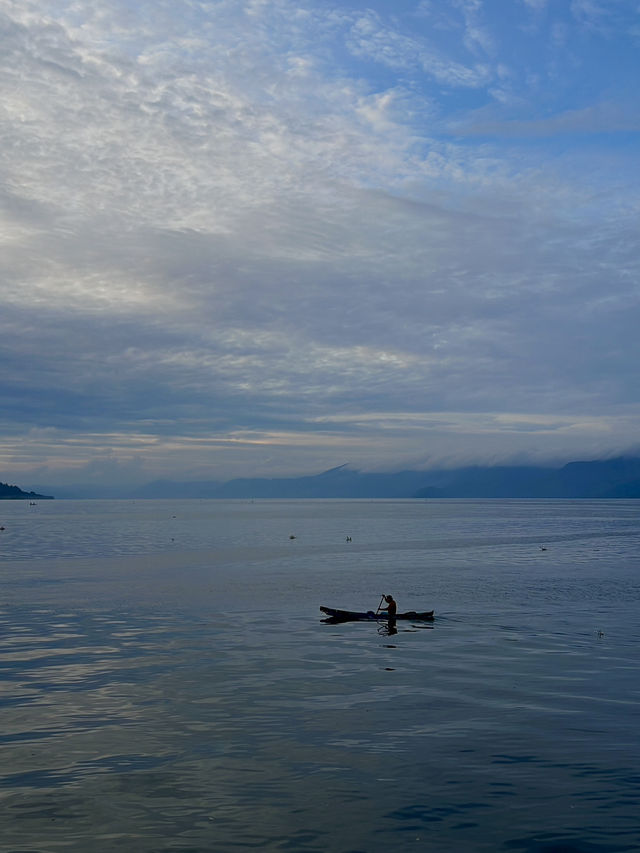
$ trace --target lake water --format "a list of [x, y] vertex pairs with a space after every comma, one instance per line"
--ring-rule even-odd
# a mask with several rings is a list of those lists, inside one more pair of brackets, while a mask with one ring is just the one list
[[[350, 853], [390, 850], [556, 852], [640, 851], [640, 501], [168, 501], [0, 502], [0, 638], [0, 850], [4, 853], [136, 853], [258, 850]], [[436, 608], [435, 623], [399, 622], [396, 635], [378, 623], [323, 624], [318, 605], [375, 610], [384, 591], [393, 593], [401, 610]]]

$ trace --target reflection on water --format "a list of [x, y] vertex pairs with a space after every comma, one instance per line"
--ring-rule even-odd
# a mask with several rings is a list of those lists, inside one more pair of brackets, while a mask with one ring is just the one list
[[[4, 838], [17, 850], [21, 838], [30, 837], [30, 850], [63, 841], [79, 851], [91, 836], [106, 851], [135, 837], [136, 849], [232, 849], [235, 845], [307, 850], [373, 850], [438, 831], [446, 848], [493, 849], [500, 836], [513, 849], [531, 849], [539, 834], [539, 809], [544, 808], [546, 832], [552, 838], [637, 840], [638, 779], [630, 755], [637, 754], [637, 694], [629, 694], [628, 671], [636, 662], [592, 638], [582, 644], [568, 646], [566, 636], [534, 636], [517, 628], [443, 621], [425, 629], [353, 622], [329, 628], [314, 620], [261, 614], [187, 625], [166, 614], [153, 617], [140, 613], [82, 616], [64, 612], [6, 613], [2, 669]], [[478, 826], [491, 825], [493, 841], [477, 839]], [[513, 836], [514, 816], [520, 835]]]
[[[626, 538], [611, 535], [612, 551], [588, 552], [593, 516], [599, 531], [620, 532], [601, 506], [567, 511], [573, 537], [584, 523], [586, 535], [542, 553], [514, 537], [510, 561], [504, 528], [494, 545], [428, 549], [408, 548], [329, 554], [326, 546], [305, 545], [306, 505], [293, 529], [289, 513], [269, 507], [270, 541], [279, 523], [285, 546], [265, 544], [262, 559], [241, 548], [157, 557], [106, 558], [7, 562], [2, 566], [5, 602], [0, 613], [1, 849], [9, 851], [228, 851], [246, 848], [344, 853], [407, 849], [470, 851], [630, 850], [639, 849], [638, 641], [640, 588], [634, 559], [638, 540], [624, 501]], [[365, 607], [379, 588], [392, 588], [402, 607], [436, 606], [436, 622], [357, 622], [325, 625], [317, 608], [329, 591], [339, 605]], [[402, 524], [411, 536], [403, 504], [385, 505], [382, 518], [370, 507], [372, 537], [384, 541]], [[350, 508], [314, 509], [325, 540]], [[355, 545], [366, 536], [364, 508], [358, 504], [349, 523]], [[549, 543], [558, 525], [557, 513], [541, 512], [539, 539]], [[531, 538], [530, 523], [518, 505], [513, 524]], [[471, 534], [477, 538], [482, 512], [474, 502], [470, 518]], [[459, 538], [465, 521], [459, 517], [446, 521]], [[499, 507], [502, 528], [508, 527], [508, 505]], [[295, 552], [288, 548], [289, 530], [296, 529]], [[499, 510], [487, 509], [487, 528]], [[248, 529], [258, 528], [248, 508]], [[436, 537], [429, 527], [418, 535]]]

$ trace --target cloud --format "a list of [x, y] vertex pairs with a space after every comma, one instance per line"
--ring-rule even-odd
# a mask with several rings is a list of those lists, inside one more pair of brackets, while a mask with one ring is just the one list
[[636, 103], [631, 101], [625, 103], [608, 101], [579, 109], [569, 110], [547, 118], [502, 121], [480, 120], [465, 127], [457, 126], [456, 132], [476, 135], [531, 138], [536, 138], [570, 134], [599, 134], [640, 133], [640, 112]]
[[604, 4], [595, 0], [572, 0], [570, 9], [573, 15], [579, 23], [586, 27], [594, 29], [599, 29], [602, 25], [607, 23], [607, 19], [612, 10], [617, 4], [611, 2]]
[[497, 84], [517, 88], [524, 74], [504, 48], [503, 27], [480, 2], [432, 3], [419, 17], [288, 2], [140, 4], [28, 3], [3, 0], [0, 38], [3, 97], [0, 204], [0, 354], [3, 360], [0, 459], [8, 472], [49, 471], [57, 476], [145, 476], [165, 471], [232, 475], [258, 464], [272, 471], [318, 470], [348, 459], [365, 467], [396, 459], [465, 457], [465, 441], [478, 453], [569, 452], [578, 434], [584, 448], [623, 444], [637, 411], [635, 310], [638, 257], [632, 224], [638, 211], [633, 152], [581, 148], [564, 154], [546, 141], [565, 135], [588, 135], [603, 125], [628, 134], [638, 129], [635, 118], [612, 99], [557, 110], [552, 118], [521, 118], [530, 91], [509, 92], [497, 114], [492, 91]]
[[[347, 44], [354, 56], [373, 60], [395, 71], [403, 71], [418, 68], [441, 84], [457, 87], [476, 88], [486, 85], [491, 77], [491, 71], [485, 63], [466, 64], [452, 59], [445, 54], [429, 39], [423, 37], [419, 38], [388, 27], [375, 12], [367, 12], [354, 21]], [[489, 40], [485, 33], [471, 23], [470, 3], [463, 3], [463, 9], [467, 16], [467, 22], [464, 38], [468, 46], [485, 46]]]

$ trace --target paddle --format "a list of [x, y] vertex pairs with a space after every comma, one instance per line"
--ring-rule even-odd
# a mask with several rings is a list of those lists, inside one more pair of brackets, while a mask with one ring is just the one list
[[382, 594], [382, 596], [380, 602], [376, 611], [376, 615], [379, 613], [383, 603], [385, 599], [385, 594]]

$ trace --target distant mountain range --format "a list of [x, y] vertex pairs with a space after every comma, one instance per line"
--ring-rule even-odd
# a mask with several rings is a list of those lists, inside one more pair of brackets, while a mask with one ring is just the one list
[[0, 500], [17, 500], [52, 499], [52, 497], [48, 495], [36, 494], [38, 493], [32, 491], [26, 492], [19, 488], [18, 486], [0, 483]]
[[614, 498], [640, 498], [640, 458], [620, 457], [615, 459], [586, 462], [571, 462], [559, 469], [532, 467], [497, 467], [491, 468], [471, 467], [443, 473], [440, 479], [430, 477], [430, 483], [417, 491], [414, 497], [431, 498], [577, 498], [603, 499]]
[[529, 466], [467, 467], [449, 470], [415, 471], [410, 470], [386, 473], [364, 473], [343, 465], [319, 474], [292, 478], [241, 478], [224, 482], [208, 481], [181, 482], [160, 480], [135, 488], [122, 489], [79, 486], [54, 489], [59, 498], [206, 498], [231, 499], [358, 498], [365, 499], [388, 498], [588, 498], [595, 499], [618, 498], [640, 498], [640, 457], [619, 457], [614, 459], [584, 462], [572, 462], [560, 468], [552, 468]]

